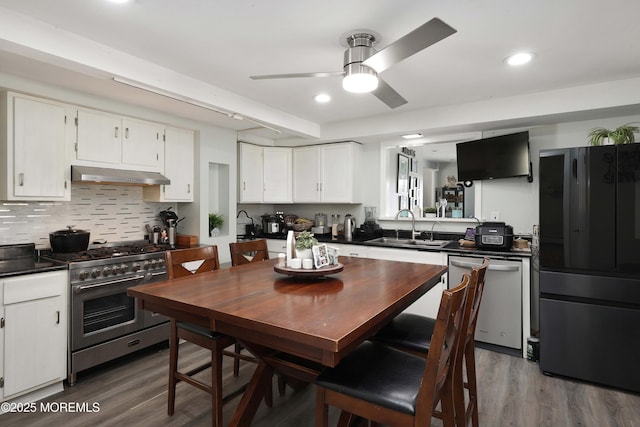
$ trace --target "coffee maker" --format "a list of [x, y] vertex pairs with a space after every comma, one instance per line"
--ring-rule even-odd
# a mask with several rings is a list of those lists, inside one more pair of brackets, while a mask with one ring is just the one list
[[284, 214], [281, 212], [277, 212], [274, 214], [265, 214], [261, 216], [262, 222], [262, 226], [263, 234], [268, 235], [280, 235], [285, 232], [284, 221]]

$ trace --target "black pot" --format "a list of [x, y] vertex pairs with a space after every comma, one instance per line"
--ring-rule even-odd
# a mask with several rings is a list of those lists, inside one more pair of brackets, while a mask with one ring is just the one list
[[89, 245], [90, 233], [89, 231], [79, 230], [74, 229], [70, 226], [65, 230], [60, 230], [50, 233], [49, 237], [50, 239], [50, 245], [53, 252], [69, 253], [86, 251]]

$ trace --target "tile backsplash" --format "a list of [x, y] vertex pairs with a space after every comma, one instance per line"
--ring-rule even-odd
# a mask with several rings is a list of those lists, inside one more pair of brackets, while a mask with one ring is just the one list
[[159, 212], [172, 206], [177, 211], [176, 204], [148, 202], [144, 202], [142, 187], [130, 186], [72, 184], [70, 202], [22, 202], [0, 201], [0, 245], [34, 242], [38, 249], [49, 248], [49, 233], [58, 230], [65, 229], [69, 224], [78, 229], [90, 231], [90, 241], [103, 240], [115, 242], [142, 240], [146, 234], [145, 224], [160, 225]]

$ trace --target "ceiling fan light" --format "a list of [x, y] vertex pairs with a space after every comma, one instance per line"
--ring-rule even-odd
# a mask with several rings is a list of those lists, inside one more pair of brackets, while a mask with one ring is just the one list
[[378, 84], [378, 80], [376, 76], [371, 74], [359, 73], [346, 75], [343, 80], [343, 87], [346, 91], [354, 93], [366, 93], [371, 92], [377, 88]]

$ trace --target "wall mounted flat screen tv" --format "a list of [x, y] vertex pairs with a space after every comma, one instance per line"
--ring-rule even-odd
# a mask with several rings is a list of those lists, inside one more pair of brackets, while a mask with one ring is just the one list
[[458, 181], [467, 181], [526, 176], [531, 182], [531, 165], [529, 151], [529, 133], [526, 131], [513, 134], [505, 135], [456, 144], [458, 176]]

